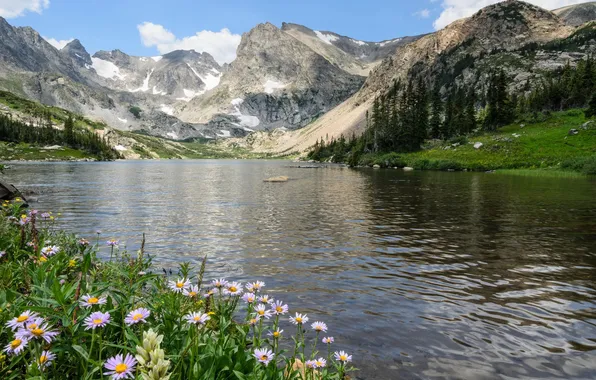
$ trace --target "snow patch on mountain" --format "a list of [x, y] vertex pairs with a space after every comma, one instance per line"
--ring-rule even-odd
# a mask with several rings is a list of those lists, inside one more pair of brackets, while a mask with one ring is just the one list
[[230, 115], [235, 116], [240, 120], [240, 126], [253, 128], [258, 126], [260, 124], [260, 120], [257, 116], [243, 115], [238, 107], [243, 104], [244, 100], [241, 98], [236, 98], [231, 101], [231, 103], [234, 108], [234, 112], [230, 113]]
[[171, 116], [175, 115], [174, 114], [174, 108], [170, 106], [163, 104], [161, 104], [160, 111], [161, 111]]
[[220, 130], [221, 134], [216, 134], [220, 137], [226, 138], [231, 137], [231, 134], [229, 130]]
[[327, 44], [333, 45], [332, 44], [333, 41], [337, 41], [339, 39], [337, 36], [329, 34], [326, 34], [315, 30], [314, 32], [317, 36], [320, 39]]
[[377, 43], [380, 47], [383, 47], [391, 43], [398, 42], [403, 38], [398, 38], [396, 39], [390, 40]]
[[187, 63], [188, 66], [193, 72], [205, 85], [205, 91], [208, 91], [218, 86], [220, 82], [221, 78], [221, 73], [213, 67], [211, 70], [213, 73], [214, 71], [216, 75], [210, 74], [212, 73], [207, 73], [206, 76], [203, 76], [198, 73], [191, 65]]
[[166, 137], [167, 136], [175, 140], [178, 140], [178, 135], [173, 131], [171, 132], [166, 133]]
[[118, 117], [118, 120], [123, 123], [127, 123], [129, 121], [127, 119], [123, 119]]
[[164, 56], [155, 56], [150, 58], [156, 62], [159, 62], [163, 57]]
[[[133, 93], [141, 91], [143, 92], [147, 92], [149, 89], [149, 82], [150, 78], [154, 71], [154, 69], [150, 69], [152, 70], [148, 72], [146, 77], [143, 82], [143, 85], [139, 88], [135, 90], [132, 90]], [[155, 87], [154, 90], [155, 92]]]
[[265, 84], [264, 85], [264, 92], [268, 94], [272, 94], [275, 90], [280, 89], [286, 88], [286, 84], [284, 84], [280, 82], [272, 80], [267, 80]]
[[126, 78], [126, 75], [120, 73], [120, 70], [114, 63], [97, 58], [92, 57], [93, 67], [98, 75], [104, 78], [117, 80], [116, 79], [122, 80]]
[[159, 91], [157, 88], [157, 86], [153, 86], [152, 93], [154, 95], [163, 95], [163, 96], [167, 95], [167, 92], [165, 91]]
[[360, 46], [367, 45], [367, 43], [363, 41], [352, 39], [350, 39], [350, 41]]

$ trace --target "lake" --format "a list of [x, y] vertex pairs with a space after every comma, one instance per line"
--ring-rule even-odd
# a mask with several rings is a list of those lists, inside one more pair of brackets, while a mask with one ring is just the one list
[[[16, 163], [4, 176], [22, 190], [33, 192], [32, 208], [62, 212], [58, 224], [94, 242], [97, 230], [102, 230], [101, 241], [116, 238], [130, 250], [139, 249], [142, 233], [147, 233], [147, 252], [153, 256], [157, 267], [173, 268], [184, 260], [199, 265], [202, 256], [208, 255], [208, 276], [242, 280], [265, 280], [270, 294], [289, 303], [291, 312], [307, 312], [312, 320], [326, 321], [338, 348], [350, 351], [359, 370], [353, 377], [364, 379], [445, 379], [596, 378], [596, 181], [588, 179], [535, 178], [483, 173], [410, 172], [343, 168], [306, 169], [290, 168], [291, 162], [206, 160], [202, 161], [125, 161], [109, 163]], [[285, 183], [264, 183], [262, 179], [285, 174], [292, 179]]]

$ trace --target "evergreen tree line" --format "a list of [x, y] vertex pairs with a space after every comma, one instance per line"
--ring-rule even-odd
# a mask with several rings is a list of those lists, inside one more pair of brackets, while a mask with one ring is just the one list
[[485, 90], [477, 92], [475, 87], [454, 86], [450, 91], [442, 94], [438, 85], [429, 90], [423, 78], [409, 80], [406, 84], [395, 81], [390, 90], [375, 99], [371, 110], [366, 114], [366, 130], [359, 138], [353, 135], [347, 140], [343, 135], [338, 139], [322, 139], [316, 142], [308, 157], [315, 160], [325, 160], [332, 157], [334, 162], [346, 162], [356, 166], [361, 155], [367, 153], [412, 152], [420, 149], [424, 141], [429, 138], [447, 140], [472, 134], [478, 130], [493, 131], [528, 115], [536, 119], [538, 113], [590, 106], [585, 115], [596, 115], [596, 62], [593, 56], [588, 56], [574, 67], [568, 65], [539, 79], [537, 83], [527, 82], [513, 92], [509, 91], [511, 80], [502, 68], [489, 74]]
[[60, 130], [53, 128], [49, 114], [44, 117], [40, 117], [37, 126], [13, 119], [11, 115], [4, 115], [0, 114], [0, 140], [14, 142], [18, 143], [22, 142], [41, 145], [65, 145], [74, 149], [79, 149], [84, 150], [104, 160], [117, 159], [121, 156], [115, 151], [101, 138], [97, 134], [85, 129], [75, 129], [74, 120], [70, 117], [65, 121], [64, 130]]

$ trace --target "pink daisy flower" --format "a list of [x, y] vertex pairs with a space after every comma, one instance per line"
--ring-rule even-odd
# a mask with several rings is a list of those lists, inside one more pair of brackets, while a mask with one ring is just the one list
[[134, 373], [137, 362], [135, 358], [131, 354], [126, 354], [126, 358], [121, 354], [116, 355], [116, 356], [109, 359], [105, 362], [104, 366], [108, 371], [103, 373], [106, 375], [111, 375], [112, 379], [117, 380], [119, 379], [134, 378]]
[[148, 321], [146, 320], [150, 315], [150, 311], [147, 309], [143, 308], [139, 308], [130, 312], [125, 319], [125, 323], [130, 326], [134, 324], [141, 323], [145, 323]]
[[108, 312], [104, 313], [100, 312], [93, 312], [89, 317], [85, 318], [84, 322], [86, 327], [85, 330], [94, 329], [100, 327], [105, 327], [109, 322], [111, 317]]

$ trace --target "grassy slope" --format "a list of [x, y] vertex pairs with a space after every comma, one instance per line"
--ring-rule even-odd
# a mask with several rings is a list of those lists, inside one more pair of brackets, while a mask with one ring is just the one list
[[[141, 148], [141, 146], [133, 147], [136, 153], [140, 154], [142, 158], [155, 158], [155, 153], [159, 158], [168, 159], [226, 158], [260, 158], [264, 155], [258, 155], [241, 148], [229, 148], [216, 144], [207, 143], [175, 142], [151, 136], [122, 131], [116, 131], [122, 136], [131, 138], [145, 145], [148, 149]], [[33, 121], [37, 119], [34, 115], [50, 112], [52, 120], [55, 124], [63, 124], [65, 120], [71, 117], [75, 120], [75, 127], [101, 130], [108, 126], [103, 123], [97, 122], [57, 107], [43, 105], [37, 102], [25, 99], [10, 92], [0, 91], [0, 112], [2, 112], [2, 105], [9, 108], [11, 113], [18, 115], [26, 121]], [[48, 150], [43, 147], [29, 144], [19, 144], [0, 142], [0, 160], [70, 160], [94, 157], [86, 152], [65, 147], [57, 150]]]
[[[400, 164], [418, 169], [460, 170], [530, 169], [561, 169], [562, 162], [596, 156], [596, 123], [591, 124], [589, 130], [584, 130], [579, 127], [587, 121], [579, 109], [552, 114], [546, 121], [533, 124], [525, 123], [524, 129], [517, 123], [506, 126], [493, 133], [485, 133], [469, 138], [467, 143], [446, 149], [450, 144], [444, 142], [415, 153], [404, 154], [368, 155], [363, 158], [362, 165], [378, 164], [384, 166], [396, 166]], [[579, 129], [579, 135], [568, 136], [569, 129]], [[480, 142], [484, 145], [479, 149], [473, 148], [475, 142]], [[514, 138], [513, 134], [522, 135]]]

